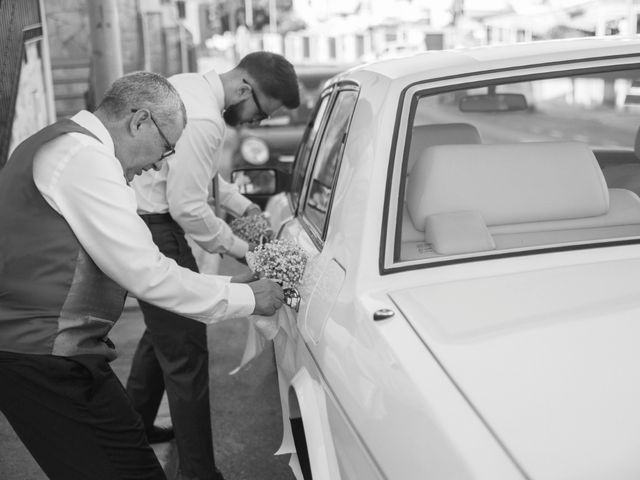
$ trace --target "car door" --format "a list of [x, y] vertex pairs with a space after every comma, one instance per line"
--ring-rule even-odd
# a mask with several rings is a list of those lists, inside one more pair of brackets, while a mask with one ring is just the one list
[[[325, 394], [326, 385], [321, 375], [313, 372], [323, 368], [307, 357], [299, 347], [303, 341], [308, 347], [312, 356], [323, 356], [320, 352], [326, 345], [322, 343], [322, 333], [344, 282], [346, 272], [324, 245], [330, 226], [331, 210], [343, 152], [358, 94], [357, 88], [352, 83], [333, 87], [323, 93], [297, 153], [292, 185], [292, 191], [288, 194], [286, 207], [280, 204], [281, 212], [289, 208], [290, 217], [279, 229], [279, 238], [293, 241], [303, 249], [308, 258], [303, 278], [299, 286], [301, 301], [297, 314], [289, 309], [282, 313], [289, 317], [280, 324], [287, 324], [287, 340], [276, 339], [276, 355], [279, 371], [293, 385], [298, 395], [304, 396], [306, 405], [312, 404], [321, 406], [306, 413], [302, 412], [309, 451], [323, 451], [324, 455], [310, 457], [313, 478], [340, 478], [341, 462], [333, 446], [344, 443], [354, 445], [354, 438], [343, 438], [348, 430], [330, 397]], [[278, 348], [285, 341], [290, 355]], [[272, 219], [283, 214], [271, 210]], [[309, 395], [314, 396], [316, 402], [308, 402]], [[272, 209], [278, 200], [270, 204]], [[281, 390], [281, 399], [286, 394]]]
[[317, 343], [320, 337], [323, 325], [339, 291], [344, 278], [344, 270], [323, 247], [329, 227], [334, 188], [337, 180], [340, 162], [348, 132], [349, 125], [356, 103], [358, 92], [354, 85], [343, 85], [331, 90], [321, 97], [314, 122], [310, 125], [298, 152], [297, 164], [294, 173], [292, 193], [289, 198], [291, 207], [295, 207], [295, 214], [290, 222], [285, 224], [279, 234], [280, 238], [287, 238], [296, 242], [304, 249], [308, 259], [300, 289], [301, 300], [297, 323], [307, 342]]

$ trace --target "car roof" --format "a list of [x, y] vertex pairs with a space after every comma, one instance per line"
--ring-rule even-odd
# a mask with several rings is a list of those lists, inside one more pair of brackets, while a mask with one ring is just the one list
[[340, 74], [355, 66], [361, 64], [355, 63], [336, 63], [332, 64], [305, 64], [295, 65], [294, 68], [299, 81], [307, 88], [313, 90], [322, 87], [325, 82], [336, 75]]
[[[436, 51], [426, 51], [421, 53], [373, 62], [352, 68], [349, 72], [359, 77], [361, 73], [372, 73], [376, 76], [383, 76], [393, 80], [405, 80], [410, 83], [415, 77], [422, 77], [427, 70], [431, 77], [445, 76], [453, 73], [458, 74], [473, 73], [483, 70], [518, 67], [556, 62], [563, 63], [582, 59], [640, 55], [640, 38], [612, 36], [608, 37], [598, 37], [541, 41], [503, 45], [497, 45]], [[347, 75], [343, 74], [333, 78], [333, 82], [344, 79]]]
[[317, 77], [322, 76], [328, 78], [337, 74], [345, 71], [353, 67], [362, 64], [356, 63], [341, 63], [335, 64], [304, 64], [294, 65], [294, 68], [298, 77], [302, 78], [311, 77]]

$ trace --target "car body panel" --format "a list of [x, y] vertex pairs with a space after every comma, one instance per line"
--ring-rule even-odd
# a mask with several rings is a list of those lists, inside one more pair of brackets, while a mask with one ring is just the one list
[[478, 63], [482, 62], [482, 70], [488, 71], [506, 68], [512, 69], [527, 65], [548, 65], [560, 62], [567, 63], [597, 57], [619, 57], [625, 55], [635, 56], [637, 52], [637, 38], [601, 37], [550, 41], [542, 41], [452, 50], [435, 51], [422, 53], [400, 59], [393, 59], [372, 63], [358, 68], [366, 69], [394, 80], [401, 80], [407, 84], [423, 80], [425, 70], [429, 70], [429, 75], [434, 78], [478, 72]]
[[310, 454], [311, 466], [314, 478], [321, 480], [328, 480], [339, 477], [339, 468], [335, 453], [335, 449], [329, 425], [325, 400], [322, 388], [318, 383], [314, 381], [306, 369], [302, 367], [291, 380], [291, 387], [295, 390], [301, 413], [306, 423], [307, 444]]
[[[446, 376], [434, 358], [426, 352], [410, 324], [399, 318], [378, 327], [372, 320], [373, 312], [382, 307], [395, 308], [387, 292], [380, 292], [364, 306], [354, 302], [357, 292], [340, 290], [333, 301], [330, 315], [326, 318], [311, 310], [316, 285], [321, 284], [328, 265], [330, 271], [343, 270], [324, 250], [320, 254], [299, 222], [286, 222], [279, 237], [294, 240], [310, 256], [299, 291], [302, 298], [298, 314], [294, 316], [289, 308], [279, 313], [281, 326], [287, 325], [274, 341], [280, 378], [292, 379], [302, 365], [325, 393], [326, 415], [330, 418], [331, 432], [342, 472], [361, 472], [362, 465], [371, 466], [378, 457], [393, 459], [392, 463], [375, 469], [376, 474], [365, 478], [422, 478], [428, 473], [455, 478], [474, 478], [465, 462], [471, 462], [474, 471], [503, 472], [502, 478], [523, 478], [480, 421], [466, 411], [464, 399], [456, 389], [447, 384]], [[438, 417], [453, 411], [458, 422], [455, 426], [438, 424]], [[389, 434], [373, 444], [364, 443], [362, 437], [371, 438], [370, 433], [381, 429]], [[313, 337], [308, 328], [318, 318], [323, 328], [318, 336]], [[398, 337], [380, 336], [378, 328], [388, 330], [399, 329]], [[314, 418], [312, 422], [305, 422], [305, 428], [322, 428], [323, 422]], [[288, 380], [281, 383], [281, 398], [287, 395]], [[335, 398], [332, 391], [349, 392], [347, 397]], [[416, 375], [412, 371], [417, 363], [425, 368]], [[283, 418], [289, 418], [290, 411], [283, 404]], [[378, 280], [376, 289], [384, 289], [385, 283]], [[417, 462], [407, 466], [407, 455]], [[407, 355], [403, 358], [396, 357], [398, 349]], [[362, 477], [340, 476], [343, 480]], [[409, 452], [405, 441], [411, 439]], [[362, 379], [356, 384], [352, 383], [354, 378]], [[323, 367], [321, 374], [317, 367], [320, 363]], [[354, 444], [354, 437], [361, 441]]]
[[[399, 193], [407, 172], [401, 170], [407, 148], [405, 137], [414, 94], [521, 76], [545, 77], [555, 72], [640, 65], [640, 40], [597, 39], [430, 53], [358, 67], [331, 80], [326, 88], [357, 88], [358, 96], [343, 148], [325, 230], [317, 233], [291, 195], [284, 192], [271, 198], [266, 208], [278, 237], [294, 241], [310, 256], [299, 290], [302, 298], [298, 312], [288, 309], [279, 313], [280, 332], [275, 342], [284, 419], [301, 414], [292, 405], [292, 380], [303, 370], [318, 409], [305, 425], [316, 439], [330, 437], [338, 472], [318, 471], [337, 479], [420, 479], [429, 478], [554, 479], [637, 478], [640, 473], [640, 415], [636, 406], [640, 401], [640, 354], [633, 344], [640, 332], [640, 245], [637, 239], [533, 251], [517, 250], [438, 261], [397, 261], [393, 249]], [[619, 154], [603, 148], [607, 161], [632, 160], [632, 150]], [[394, 314], [386, 320], [374, 321], [374, 314], [384, 308]]]
[[640, 448], [640, 413], [635, 406], [640, 401], [639, 352], [635, 344], [640, 332], [640, 258], [584, 264], [428, 285], [392, 292], [391, 297], [470, 402], [504, 442], [525, 471], [533, 478], [601, 478], [613, 470], [621, 473], [615, 478], [638, 478], [640, 467], [632, 454]]

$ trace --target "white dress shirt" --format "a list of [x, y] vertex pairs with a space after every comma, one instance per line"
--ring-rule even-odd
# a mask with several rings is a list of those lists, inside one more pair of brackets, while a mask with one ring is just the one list
[[[187, 125], [175, 148], [177, 153], [167, 158], [159, 171], [149, 170], [130, 183], [136, 192], [139, 213], [169, 213], [181, 227], [200, 247], [211, 253], [227, 253], [237, 258], [244, 257], [248, 250], [248, 244], [234, 234], [224, 220], [217, 217], [208, 202], [212, 188], [212, 180], [219, 170], [226, 127], [222, 114], [224, 103], [224, 90], [219, 76], [213, 70], [205, 75], [193, 73], [178, 74], [169, 78], [184, 102], [187, 114]], [[236, 187], [219, 177], [218, 198], [219, 204], [236, 216], [242, 215], [251, 202], [237, 191]]]
[[94, 134], [102, 143], [91, 137], [78, 133], [65, 134], [44, 145], [34, 157], [33, 174], [35, 185], [51, 207], [64, 217], [80, 243], [99, 268], [108, 276], [130, 292], [137, 298], [187, 317], [207, 323], [251, 314], [255, 306], [254, 294], [248, 285], [231, 283], [227, 277], [198, 274], [177, 265], [175, 261], [162, 255], [152, 239], [149, 229], [137, 214], [135, 193], [126, 183], [122, 166], [115, 156], [113, 141], [108, 131], [96, 116], [83, 110], [71, 119]]

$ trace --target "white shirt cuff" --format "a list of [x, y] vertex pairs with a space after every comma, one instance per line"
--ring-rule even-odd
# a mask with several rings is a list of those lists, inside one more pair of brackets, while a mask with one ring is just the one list
[[249, 249], [249, 246], [247, 242], [238, 237], [235, 237], [231, 246], [228, 251], [230, 255], [234, 256], [236, 258], [244, 258]]
[[227, 199], [224, 203], [224, 208], [228, 210], [233, 214], [237, 216], [242, 216], [246, 210], [253, 202], [244, 196], [240, 194], [236, 194]]
[[252, 314], [255, 308], [255, 298], [252, 289], [247, 284], [239, 283], [229, 283], [228, 312], [228, 318], [246, 317]]

